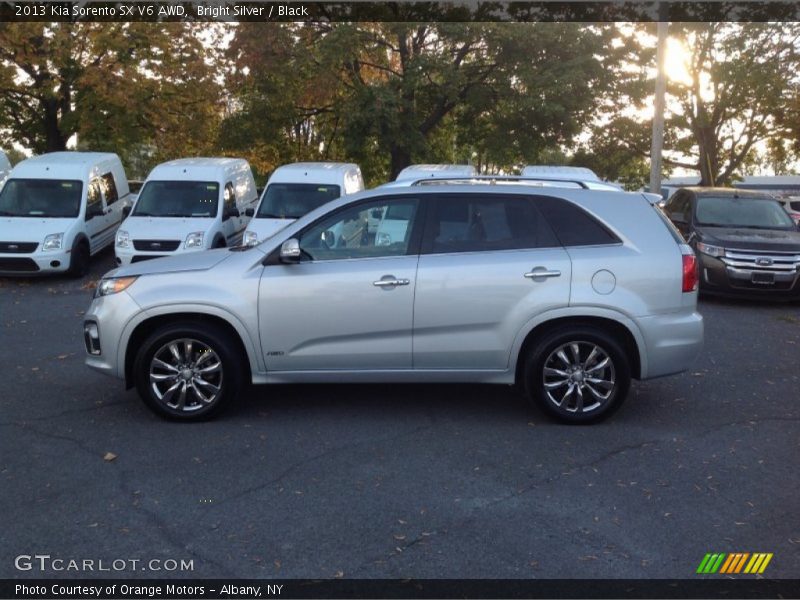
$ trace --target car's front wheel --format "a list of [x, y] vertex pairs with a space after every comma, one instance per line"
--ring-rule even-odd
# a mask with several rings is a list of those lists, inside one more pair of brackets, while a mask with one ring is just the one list
[[135, 384], [142, 399], [153, 411], [164, 417], [179, 420], [201, 420], [209, 418], [236, 398], [244, 384], [244, 372], [241, 367], [243, 359], [228, 333], [218, 327], [191, 323], [179, 323], [159, 328], [146, 339], [137, 352], [134, 365]]
[[631, 376], [630, 360], [616, 339], [604, 331], [586, 326], [560, 329], [547, 334], [529, 355], [525, 367], [527, 392], [532, 400], [546, 412], [562, 421], [573, 423], [587, 423], [607, 417], [621, 405], [628, 393]]

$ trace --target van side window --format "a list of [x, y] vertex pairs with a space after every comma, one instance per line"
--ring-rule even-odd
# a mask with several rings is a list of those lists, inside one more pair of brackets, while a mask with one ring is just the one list
[[224, 208], [227, 209], [234, 208], [236, 205], [236, 195], [232, 183], [228, 182], [225, 186], [224, 191]]
[[102, 201], [100, 181], [99, 179], [95, 179], [90, 182], [87, 192], [87, 207], [100, 203]]
[[436, 199], [431, 212], [423, 252], [435, 253], [472, 252], [551, 247], [560, 245], [551, 230], [528, 197], [506, 195], [497, 197], [470, 194], [466, 196], [443, 196]]
[[539, 196], [535, 198], [536, 204], [553, 230], [563, 246], [584, 246], [617, 244], [622, 242], [615, 235], [586, 211], [580, 207], [568, 201], [551, 197]]
[[109, 206], [119, 199], [118, 193], [113, 175], [110, 172], [103, 175], [100, 179], [106, 201], [106, 205]]

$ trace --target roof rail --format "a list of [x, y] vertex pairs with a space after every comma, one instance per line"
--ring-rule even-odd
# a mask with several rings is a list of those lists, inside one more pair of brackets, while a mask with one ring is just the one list
[[589, 182], [578, 179], [543, 177], [542, 178], [526, 176], [506, 176], [481, 175], [466, 177], [440, 177], [436, 176], [416, 179], [411, 185], [440, 185], [451, 184], [474, 185], [478, 184], [491, 185], [521, 184], [542, 187], [572, 187], [582, 189], [598, 189], [612, 191], [621, 191], [617, 186], [601, 181], [593, 181]]

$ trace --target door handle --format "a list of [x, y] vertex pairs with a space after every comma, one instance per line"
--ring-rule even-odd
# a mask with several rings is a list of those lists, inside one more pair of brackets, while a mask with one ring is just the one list
[[409, 279], [405, 279], [387, 278], [388, 279], [383, 279], [373, 282], [373, 285], [379, 287], [389, 287], [409, 285], [410, 281]]
[[544, 267], [536, 267], [531, 271], [524, 274], [525, 278], [537, 280], [546, 278], [550, 278], [557, 277], [561, 276], [561, 270], [551, 270]]

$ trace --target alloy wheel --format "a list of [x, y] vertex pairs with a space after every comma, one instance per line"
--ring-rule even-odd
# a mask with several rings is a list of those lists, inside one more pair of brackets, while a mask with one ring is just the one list
[[199, 340], [188, 338], [183, 338], [170, 341], [162, 346], [153, 354], [149, 369], [149, 380], [151, 388], [156, 398], [169, 409], [182, 412], [194, 412], [212, 404], [221, 396], [223, 381], [223, 371], [221, 359], [211, 347]]
[[557, 409], [570, 413], [588, 413], [596, 411], [609, 402], [616, 388], [616, 374], [615, 367], [610, 355], [600, 346], [592, 342], [572, 341], [561, 345], [552, 351], [544, 363], [542, 382], [548, 399]]

